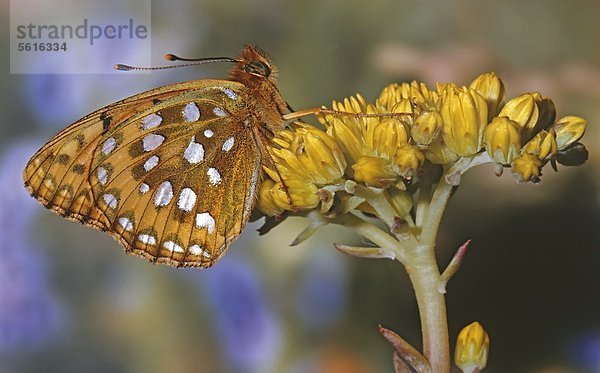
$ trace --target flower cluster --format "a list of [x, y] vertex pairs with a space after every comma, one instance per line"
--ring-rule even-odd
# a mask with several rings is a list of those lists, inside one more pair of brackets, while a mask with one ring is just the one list
[[[434, 90], [419, 82], [393, 84], [386, 86], [374, 103], [368, 103], [359, 95], [333, 103], [333, 110], [326, 110], [318, 117], [325, 130], [302, 123], [294, 124], [294, 128], [282, 131], [275, 137], [271, 152], [272, 164], [266, 171], [269, 177], [261, 186], [258, 208], [267, 215], [274, 216], [286, 211], [312, 210], [322, 202], [324, 207], [331, 207], [332, 193], [336, 194], [335, 185], [343, 185], [350, 180], [361, 186], [384, 190], [391, 204], [395, 204], [393, 196], [398, 196], [401, 210], [407, 208], [405, 193], [410, 192], [427, 169], [443, 169], [452, 179], [447, 182], [457, 186], [461, 174], [471, 167], [484, 163], [495, 163], [497, 174], [509, 166], [517, 182], [539, 182], [542, 168], [550, 162], [556, 170], [556, 163], [575, 165], [583, 163], [588, 155], [585, 148], [578, 142], [583, 135], [587, 124], [584, 119], [574, 116], [566, 116], [557, 120], [555, 107], [552, 101], [538, 93], [526, 93], [505, 102], [505, 88], [500, 78], [493, 73], [486, 73], [478, 77], [466, 88], [451, 83], [437, 84]], [[357, 209], [369, 209], [357, 203]]]

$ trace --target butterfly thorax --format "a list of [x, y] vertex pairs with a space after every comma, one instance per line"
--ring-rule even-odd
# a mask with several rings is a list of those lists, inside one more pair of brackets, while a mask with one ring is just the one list
[[270, 59], [265, 53], [250, 45], [246, 45], [239, 56], [236, 65], [229, 71], [230, 79], [241, 83], [247, 87], [247, 94], [252, 99], [247, 101], [249, 106], [247, 111], [254, 116], [249, 123], [255, 123], [264, 126], [272, 135], [284, 128], [285, 122], [281, 116], [289, 112], [286, 102], [282, 97], [277, 87], [276, 77], [277, 73], [276, 68], [272, 63]]

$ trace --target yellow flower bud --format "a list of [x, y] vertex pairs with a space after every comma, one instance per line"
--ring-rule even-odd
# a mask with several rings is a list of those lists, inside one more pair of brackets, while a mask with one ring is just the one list
[[272, 191], [275, 185], [275, 181], [268, 178], [266, 178], [261, 185], [257, 202], [257, 208], [264, 214], [268, 216], [273, 216], [280, 215], [284, 210], [278, 206], [273, 199]]
[[363, 182], [370, 186], [381, 187], [389, 180], [395, 179], [396, 175], [391, 171], [391, 162], [388, 160], [383, 158], [370, 156], [361, 156], [352, 167], [354, 171], [354, 179], [358, 182]]
[[556, 134], [553, 128], [549, 132], [545, 131], [539, 133], [544, 137], [540, 145], [540, 151], [538, 155], [539, 159], [543, 160], [550, 155], [552, 156], [557, 154], [558, 148], [556, 138]]
[[538, 93], [527, 93], [512, 99], [503, 107], [498, 116], [505, 116], [518, 123], [521, 129], [521, 134], [522, 142], [525, 143], [542, 130], [546, 130], [554, 120], [556, 115], [554, 104], [550, 99], [544, 98]]
[[499, 111], [504, 104], [505, 94], [505, 88], [501, 79], [494, 73], [491, 72], [483, 74], [478, 77], [471, 83], [470, 88], [475, 90], [486, 100], [488, 107], [488, 121], [490, 121]]
[[416, 118], [411, 130], [411, 136], [418, 144], [425, 145], [431, 144], [438, 134], [443, 124], [443, 120], [440, 114], [436, 111], [425, 111]]
[[384, 87], [376, 101], [376, 105], [379, 109], [384, 110], [390, 110], [395, 104], [401, 100], [398, 89], [399, 83], [392, 83], [385, 87]]
[[402, 85], [402, 97], [407, 99], [416, 101], [417, 103], [421, 103], [434, 100], [436, 96], [435, 92], [430, 91], [424, 83], [419, 83], [413, 80], [410, 84], [404, 83]]
[[436, 140], [428, 147], [425, 153], [426, 158], [432, 163], [435, 164], [443, 165], [452, 163], [458, 160], [459, 156], [448, 148], [443, 141], [442, 136], [438, 136]]
[[328, 116], [327, 120], [321, 122], [327, 127], [327, 134], [336, 140], [349, 163], [354, 163], [362, 154], [363, 143], [362, 132], [362, 126], [356, 118], [348, 117], [342, 118], [335, 116]]
[[449, 91], [455, 90], [459, 89], [459, 87], [453, 83], [442, 83], [436, 82], [436, 91], [442, 98], [446, 95], [447, 95]]
[[464, 372], [471, 372], [482, 369], [486, 367], [489, 353], [489, 344], [490, 342], [488, 334], [478, 322], [474, 322], [461, 330], [458, 336], [455, 351], [455, 365]]
[[481, 95], [472, 89], [463, 88], [461, 89], [447, 89], [443, 97], [441, 113], [444, 123], [442, 129], [443, 138], [445, 143], [449, 149], [460, 156], [472, 156], [479, 152], [483, 145], [483, 132], [487, 122], [488, 111], [486, 102]]
[[398, 113], [412, 113], [413, 111], [413, 106], [412, 102], [408, 99], [401, 99], [400, 101], [393, 106], [391, 112]]
[[313, 182], [318, 185], [325, 185], [337, 182], [344, 174], [346, 167], [345, 159], [335, 140], [316, 127], [304, 124], [299, 124], [295, 131], [282, 131], [274, 141], [280, 148], [273, 147], [270, 151], [280, 173], [285, 178], [297, 178]]
[[359, 93], [355, 96], [351, 96], [350, 98], [345, 98], [343, 102], [339, 102], [333, 101], [332, 106], [334, 110], [345, 112], [354, 113], [364, 113], [367, 105], [365, 100]]
[[518, 123], [525, 133], [525, 137], [528, 138], [527, 133], [527, 129], [533, 129], [538, 120], [539, 116], [539, 110], [533, 95], [529, 93], [526, 93], [512, 99], [507, 102], [498, 115], [500, 117], [506, 117]]
[[435, 108], [439, 96], [437, 92], [429, 90], [425, 84], [414, 81], [410, 83], [392, 84], [385, 87], [382, 91], [377, 101], [377, 106], [392, 111], [395, 105], [404, 99], [414, 103], [425, 109], [430, 109]]
[[414, 176], [425, 160], [425, 156], [417, 146], [406, 144], [396, 150], [392, 166], [394, 171], [400, 176], [404, 178], [409, 179]]
[[582, 137], [585, 131], [588, 122], [584, 119], [576, 116], [567, 116], [557, 121], [552, 127], [556, 132], [556, 140], [559, 151], [560, 150], [564, 149], [576, 142]]
[[497, 163], [505, 165], [510, 164], [515, 157], [519, 155], [521, 142], [518, 125], [517, 123], [505, 117], [496, 117], [486, 128], [484, 134], [484, 139], [485, 147], [490, 157]]
[[[359, 118], [341, 114], [321, 116], [320, 120], [326, 126], [328, 136], [335, 139], [349, 163], [356, 163], [361, 156], [368, 156], [381, 157], [389, 160], [393, 158], [396, 148], [407, 143], [409, 139], [407, 125], [402, 122], [405, 117], [363, 117]], [[400, 112], [404, 113], [412, 109], [409, 100], [400, 100], [391, 112]], [[354, 110], [361, 105], [357, 99], [351, 100], [346, 100], [344, 106], [339, 105], [335, 106], [342, 109], [346, 107]], [[362, 113], [369, 114], [378, 114], [383, 112], [373, 105], [368, 104], [363, 107]], [[389, 113], [388, 109], [384, 109], [383, 113]]]
[[555, 155], [557, 152], [557, 147], [556, 136], [555, 132], [552, 128], [550, 131], [542, 131], [537, 134], [529, 141], [522, 147], [522, 152], [530, 154], [537, 156], [541, 160], [547, 159], [546, 157]]
[[391, 159], [394, 155], [396, 149], [408, 142], [408, 135], [405, 127], [398, 118], [383, 118], [373, 122], [369, 123], [364, 134], [363, 154], [376, 156], [388, 159]]
[[[281, 182], [276, 182], [271, 189], [271, 197], [273, 202], [277, 208], [291, 211], [306, 210], [314, 208], [318, 205], [319, 201], [317, 194], [317, 187], [312, 183], [304, 180], [294, 179], [285, 179], [284, 181], [287, 188], [287, 194]], [[290, 206], [290, 198], [292, 203]]]
[[529, 182], [527, 181], [538, 182], [540, 179], [542, 162], [537, 156], [526, 153], [524, 153], [519, 156], [515, 158], [512, 164], [512, 171], [513, 175], [518, 182]]

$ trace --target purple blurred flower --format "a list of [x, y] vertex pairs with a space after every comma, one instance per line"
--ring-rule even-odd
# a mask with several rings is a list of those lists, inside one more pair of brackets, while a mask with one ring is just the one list
[[593, 331], [588, 331], [580, 333], [575, 339], [571, 339], [569, 349], [572, 361], [574, 362], [575, 366], [590, 372], [600, 372], [600, 330]]
[[[3, 154], [0, 154], [0, 189], [2, 192], [2, 197], [0, 200], [0, 233], [16, 237], [22, 237], [26, 236], [27, 226], [33, 215], [35, 210], [39, 205], [30, 197], [23, 186], [22, 173], [30, 156], [34, 154], [40, 144], [36, 144], [32, 141], [27, 141], [14, 144], [5, 150]], [[0, 239], [8, 237], [3, 235]], [[5, 247], [0, 247], [1, 251]]]
[[35, 251], [20, 239], [16, 238], [9, 240], [3, 239], [0, 243], [2, 247], [0, 254], [0, 353], [19, 351], [36, 346], [46, 341], [56, 331], [60, 318], [60, 310], [57, 303], [53, 298], [46, 285], [47, 277], [44, 270], [45, 266], [40, 257], [35, 255]]
[[273, 311], [269, 306], [261, 285], [257, 270], [246, 262], [229, 256], [208, 272], [201, 275], [202, 279], [199, 283], [203, 285], [205, 295], [212, 309], [217, 326], [217, 333], [230, 362], [236, 367], [232, 371], [260, 372], [270, 371], [280, 352], [280, 329]]
[[66, 127], [67, 124], [82, 116], [82, 110], [90, 105], [85, 92], [90, 88], [85, 80], [76, 75], [40, 74], [30, 74], [25, 77], [24, 92], [29, 104], [28, 106], [31, 112], [39, 122], [46, 126], [50, 125], [54, 128]]
[[18, 143], [8, 149], [0, 158], [0, 188], [2, 195], [0, 202], [0, 352], [22, 351], [28, 347], [32, 347], [46, 340], [57, 327], [60, 316], [58, 304], [53, 298], [46, 285], [47, 281], [43, 259], [30, 245], [27, 233], [36, 203], [27, 195], [21, 180], [21, 173], [30, 155], [36, 150], [32, 143]]
[[317, 250], [310, 258], [300, 284], [297, 301], [298, 306], [297, 308], [301, 318], [309, 328], [321, 328], [335, 321], [343, 309], [346, 297], [347, 269], [343, 260], [343, 256], [332, 250]]

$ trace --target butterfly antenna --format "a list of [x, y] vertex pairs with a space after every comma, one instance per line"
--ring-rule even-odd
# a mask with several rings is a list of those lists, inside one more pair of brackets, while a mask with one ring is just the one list
[[177, 56], [173, 54], [169, 54], [165, 55], [166, 60], [175, 61], [190, 61], [190, 63], [181, 64], [175, 65], [152, 67], [146, 67], [134, 66], [122, 64], [115, 64], [114, 67], [117, 70], [123, 71], [140, 70], [148, 71], [153, 70], [160, 70], [192, 66], [216, 62], [228, 62], [235, 63], [240, 61], [235, 59], [227, 57], [222, 57], [204, 58], [192, 59], [182, 58]]

